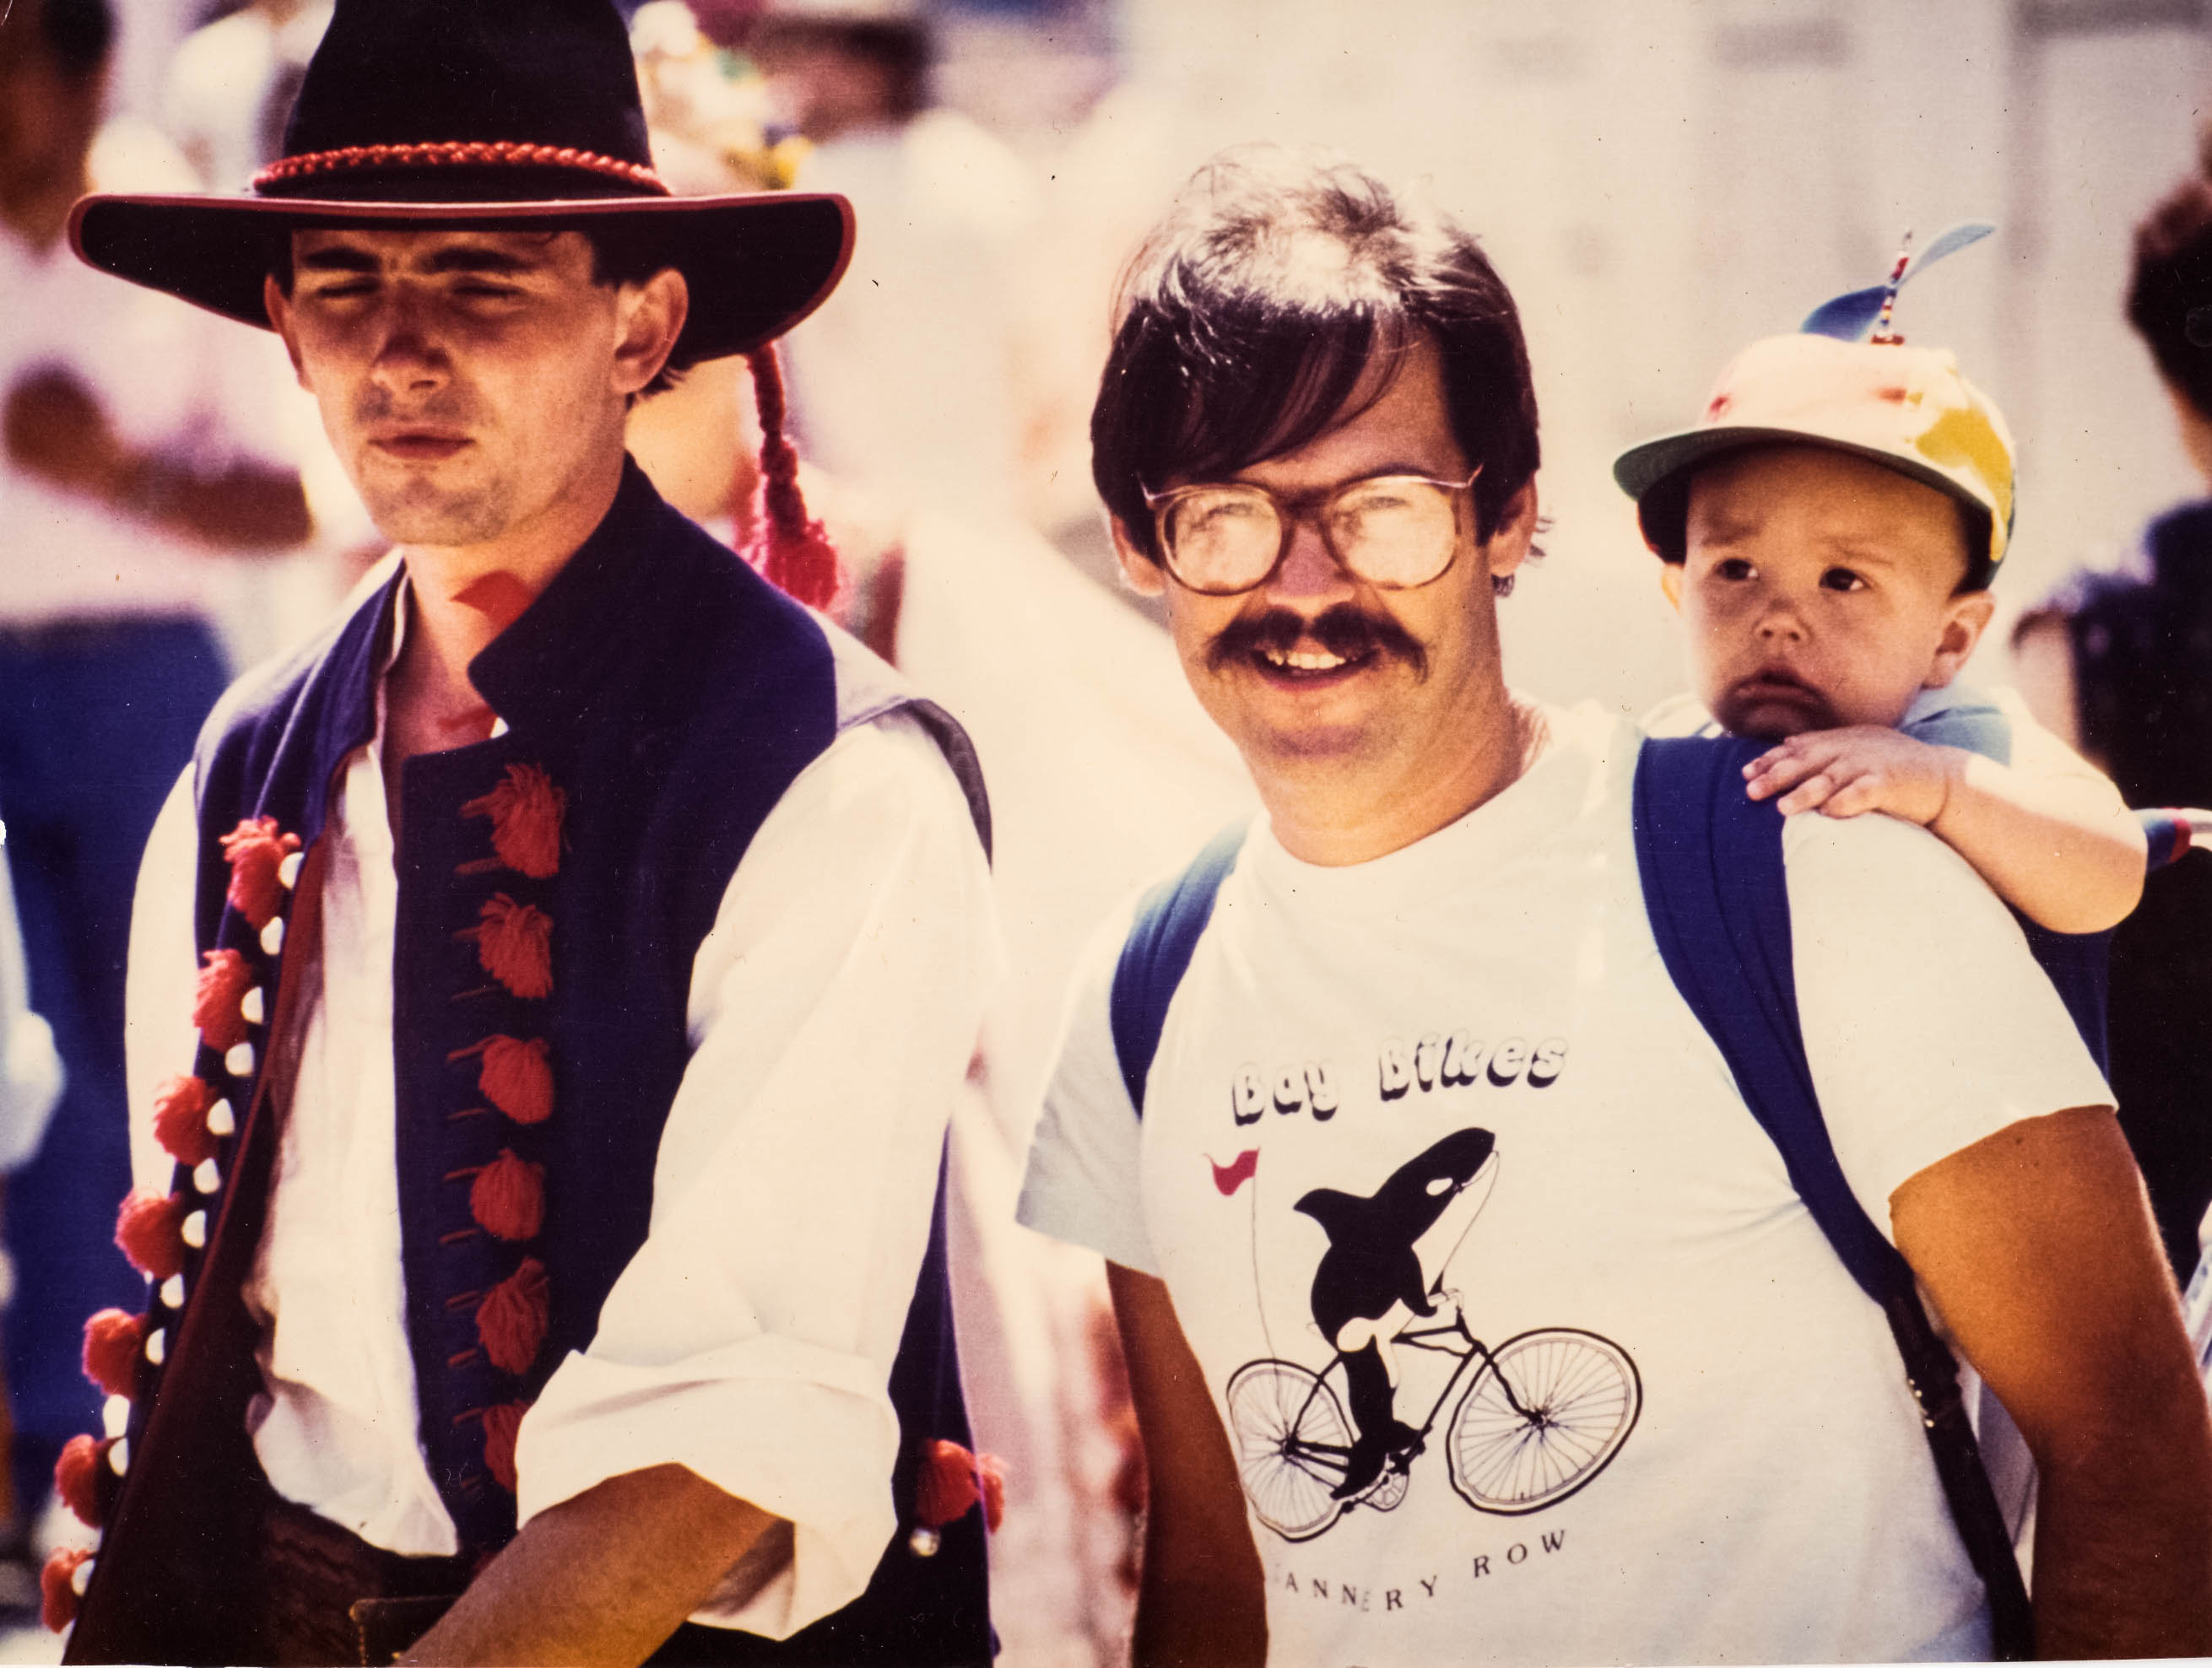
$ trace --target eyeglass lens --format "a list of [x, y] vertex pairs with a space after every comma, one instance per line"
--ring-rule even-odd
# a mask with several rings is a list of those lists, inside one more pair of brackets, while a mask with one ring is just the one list
[[[1358, 577], [1380, 586], [1405, 587], [1428, 583], [1449, 567], [1457, 540], [1452, 488], [1411, 477], [1384, 477], [1353, 483], [1332, 496], [1319, 510], [1322, 537], [1339, 561]], [[1282, 510], [1274, 499], [1255, 487], [1224, 484], [1188, 490], [1168, 506], [1161, 528], [1171, 568], [1186, 587], [1223, 594], [1249, 589], [1263, 582], [1274, 567], [1286, 542]]]

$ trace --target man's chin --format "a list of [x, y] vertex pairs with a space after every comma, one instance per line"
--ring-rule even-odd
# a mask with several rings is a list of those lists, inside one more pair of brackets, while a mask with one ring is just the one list
[[483, 491], [440, 487], [423, 480], [380, 481], [372, 476], [356, 482], [371, 519], [385, 537], [402, 545], [453, 548], [487, 543], [505, 530], [507, 519], [495, 494]]

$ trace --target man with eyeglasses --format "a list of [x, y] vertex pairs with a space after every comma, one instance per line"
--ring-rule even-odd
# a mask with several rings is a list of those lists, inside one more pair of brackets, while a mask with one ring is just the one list
[[[1137, 1661], [1413, 1663], [1970, 1659], [1993, 1647], [1984, 1587], [1949, 1510], [1888, 1328], [1814, 1222], [1717, 1047], [1671, 982], [1645, 911], [1630, 808], [1641, 734], [1596, 707], [1550, 710], [1511, 694], [1501, 672], [1497, 601], [1531, 554], [1538, 448], [1531, 377], [1513, 300], [1469, 235], [1346, 164], [1240, 151], [1202, 170], [1132, 268], [1093, 419], [1094, 470], [1129, 583], [1166, 598], [1174, 640], [1197, 696], [1243, 755], [1267, 812], [1106, 925], [1080, 974], [1021, 1200], [1025, 1222], [1105, 1255], [1151, 1476]], [[2138, 1186], [2100, 1078], [2010, 918], [1951, 852], [1902, 822], [1808, 817], [1784, 827], [1797, 1003], [1810, 1070], [1849, 1190], [1903, 1253], [1954, 1339], [2046, 1460], [2035, 1560], [2037, 1650], [2043, 1655], [2152, 1655], [2205, 1636], [2212, 1553], [2194, 1510], [2158, 1495], [2137, 1418], [2197, 1393], [2171, 1287], [2111, 1275], [2150, 1243]], [[2170, 1570], [2193, 1604], [2142, 1600]]]

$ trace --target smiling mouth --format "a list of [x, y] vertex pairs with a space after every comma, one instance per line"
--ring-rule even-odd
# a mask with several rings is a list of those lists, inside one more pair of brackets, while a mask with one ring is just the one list
[[1267, 643], [1252, 651], [1253, 658], [1269, 674], [1300, 681], [1316, 680], [1361, 667], [1373, 658], [1373, 650], [1353, 655], [1340, 654], [1322, 646], [1281, 646]]

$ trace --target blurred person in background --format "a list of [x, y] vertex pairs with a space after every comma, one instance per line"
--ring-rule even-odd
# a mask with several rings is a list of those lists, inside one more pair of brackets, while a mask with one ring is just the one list
[[52, 1023], [70, 1081], [45, 1145], [13, 1187], [5, 1233], [24, 1297], [7, 1319], [7, 1369], [16, 1421], [15, 1475], [26, 1508], [40, 1498], [61, 1444], [98, 1409], [77, 1368], [82, 1313], [104, 1303], [137, 1301], [141, 1285], [111, 1245], [112, 1196], [129, 1179], [124, 1121], [122, 971], [138, 851], [228, 673], [210, 616], [222, 553], [270, 552], [299, 543], [310, 525], [296, 471], [251, 452], [217, 399], [208, 337], [219, 327], [178, 302], [109, 282], [74, 259], [63, 237], [71, 202], [92, 186], [114, 24], [106, 0], [17, 0], [0, 33], [0, 815], [27, 950], [31, 999]]
[[207, 189], [242, 190], [258, 169], [279, 155], [284, 126], [308, 61], [330, 20], [331, 0], [250, 0], [233, 6], [181, 41], [169, 66], [161, 108], [162, 124]]
[[974, 121], [930, 100], [933, 29], [917, 0], [770, 0], [764, 9], [706, 5], [701, 21], [708, 32], [742, 45], [764, 71], [776, 114], [808, 143], [795, 182], [805, 190], [839, 191], [854, 203], [859, 227], [852, 270], [838, 293], [788, 343], [794, 408], [811, 457], [826, 470], [898, 510], [939, 507], [973, 521], [1025, 514], [1023, 457], [1030, 403], [1021, 349], [1028, 306], [1023, 278], [1042, 208], [1027, 165]]
[[[2130, 807], [2212, 804], [2212, 501], [2199, 499], [2170, 509], [2149, 523], [2117, 570], [2079, 572], [2021, 617], [2014, 636], [2021, 690], [2039, 719], [2109, 773]], [[2212, 986], [2212, 864], [2201, 858], [2152, 873], [2139, 905], [2112, 939], [2109, 1006], [2110, 1079], [2122, 1125], [2142, 1171], [2162, 1239], [2178, 1277], [2186, 1282], [2199, 1259], [2199, 1224], [2212, 1200], [2212, 1014], [2203, 997]], [[2174, 187], [2137, 226], [2126, 311], [2164, 381], [2188, 458], [2212, 488], [2212, 153], [2198, 173]]]

